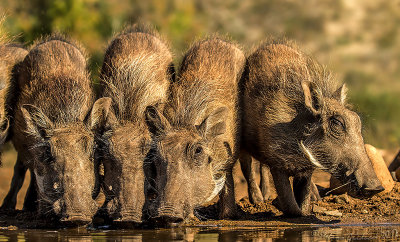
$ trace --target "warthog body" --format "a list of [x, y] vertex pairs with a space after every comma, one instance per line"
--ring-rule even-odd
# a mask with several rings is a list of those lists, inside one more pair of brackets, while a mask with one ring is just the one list
[[7, 139], [9, 135], [9, 128], [12, 121], [12, 104], [15, 103], [15, 94], [16, 96], [15, 84], [11, 81], [16, 73], [17, 67], [27, 54], [29, 52], [21, 46], [14, 44], [6, 43], [1, 45], [0, 46], [0, 148]]
[[144, 164], [150, 148], [151, 138], [144, 119], [144, 111], [148, 105], [158, 106], [166, 102], [169, 85], [173, 76], [172, 56], [166, 43], [159, 38], [157, 34], [148, 27], [134, 26], [114, 38], [107, 49], [102, 69], [102, 83], [101, 98], [95, 103], [92, 114], [92, 123], [97, 135], [96, 141], [98, 145], [98, 157], [104, 165], [104, 177], [103, 186], [106, 196], [104, 207], [114, 220], [125, 222], [142, 222], [142, 211], [145, 201], [145, 181]]
[[[295, 216], [308, 214], [311, 185], [311, 175], [315, 168], [319, 168], [329, 172], [340, 179], [344, 183], [351, 183], [353, 189], [357, 190], [364, 195], [372, 195], [383, 190], [382, 186], [372, 168], [371, 162], [366, 153], [361, 132], [361, 122], [359, 116], [350, 110], [346, 104], [346, 86], [337, 87], [337, 83], [324, 68], [296, 49], [284, 44], [264, 44], [248, 57], [248, 64], [245, 77], [243, 81], [243, 117], [242, 140], [243, 147], [249, 154], [270, 167], [281, 208], [285, 214]], [[290, 175], [294, 177], [292, 190], [289, 180]]]
[[[226, 179], [226, 185], [223, 196], [223, 204], [234, 205], [232, 166], [237, 157], [238, 143], [238, 83], [244, 67], [245, 58], [241, 50], [234, 45], [218, 38], [211, 38], [194, 44], [188, 51], [184, 57], [177, 82], [172, 85], [169, 101], [164, 110], [164, 116], [153, 107], [148, 107], [146, 112], [148, 125], [153, 137], [152, 150], [152, 161], [155, 166], [155, 197], [148, 209], [151, 217], [157, 222], [178, 222], [192, 215], [195, 208], [214, 198], [223, 187]], [[221, 212], [225, 215], [233, 212], [234, 207], [227, 206]]]
[[30, 51], [21, 64], [17, 81], [19, 92], [15, 109], [12, 141], [18, 153], [18, 157], [10, 190], [2, 206], [15, 207], [16, 196], [23, 182], [26, 169], [30, 169], [32, 180], [25, 199], [24, 209], [38, 209], [40, 214], [55, 214], [63, 221], [73, 222], [84, 221], [89, 221], [96, 210], [96, 204], [92, 197], [96, 197], [98, 192], [95, 188], [95, 166], [93, 158], [94, 142], [94, 136], [84, 122], [88, 115], [93, 104], [94, 98], [90, 79], [86, 67], [86, 58], [82, 51], [73, 43], [60, 36], [54, 35], [36, 44]]

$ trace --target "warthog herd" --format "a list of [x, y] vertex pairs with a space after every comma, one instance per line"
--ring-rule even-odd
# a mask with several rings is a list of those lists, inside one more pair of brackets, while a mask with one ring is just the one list
[[[257, 203], [269, 198], [268, 174], [271, 173], [278, 195], [279, 207], [287, 216], [303, 216], [310, 213], [310, 198], [315, 189], [310, 177], [316, 168], [329, 172], [363, 196], [371, 196], [383, 190], [364, 148], [359, 115], [349, 109], [346, 99], [346, 87], [338, 83], [324, 67], [285, 41], [264, 43], [246, 58], [239, 46], [219, 37], [214, 36], [194, 43], [184, 55], [179, 71], [175, 72], [172, 55], [167, 42], [151, 28], [143, 25], [135, 25], [116, 35], [107, 48], [101, 70], [101, 86], [95, 95], [87, 65], [87, 55], [79, 44], [59, 34], [54, 34], [35, 43], [29, 51], [16, 44], [4, 43], [0, 46], [0, 145], [11, 139], [18, 153], [10, 189], [0, 209], [15, 209], [17, 194], [23, 183], [28, 168], [31, 174], [31, 181], [25, 198], [24, 210], [37, 212], [41, 216], [55, 216], [58, 220], [77, 223], [90, 222], [98, 210], [106, 213], [114, 222], [165, 224], [176, 223], [194, 216], [194, 210], [218, 196], [219, 218], [233, 218], [237, 217], [232, 169], [238, 159], [248, 184], [250, 201]], [[262, 190], [257, 186], [253, 158], [261, 163]], [[96, 200], [101, 190], [105, 196], [104, 204], [98, 208]]]

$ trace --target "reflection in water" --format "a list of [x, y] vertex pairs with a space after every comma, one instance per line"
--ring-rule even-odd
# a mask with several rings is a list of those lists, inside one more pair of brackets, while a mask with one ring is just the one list
[[190, 228], [186, 227], [182, 228], [165, 229], [149, 230], [103, 230], [75, 229], [67, 229], [54, 231], [40, 230], [9, 230], [5, 229], [0, 231], [0, 241], [94, 241], [167, 241], [171, 240], [178, 241], [219, 241], [223, 242], [234, 241], [323, 241], [337, 240], [339, 241], [352, 239], [363, 240], [400, 240], [400, 225], [389, 225], [385, 226], [320, 226], [312, 227], [308, 226], [286, 227], [274, 227], [240, 228], [235, 227], [211, 228]]

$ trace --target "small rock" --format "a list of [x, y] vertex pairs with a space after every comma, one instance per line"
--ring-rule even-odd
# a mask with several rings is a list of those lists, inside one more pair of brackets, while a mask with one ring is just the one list
[[361, 211], [361, 213], [366, 214], [370, 213], [367, 211], [369, 210], [364, 209]]
[[313, 205], [313, 212], [316, 213], [322, 213], [326, 211], [327, 209], [323, 207], [321, 207], [317, 205]]
[[340, 204], [349, 204], [350, 202], [350, 200], [347, 194], [343, 194], [338, 196], [337, 195], [334, 199], [334, 202]]
[[343, 214], [337, 210], [333, 210], [331, 211], [327, 211], [323, 212], [324, 215], [333, 216], [339, 217], [343, 216]]

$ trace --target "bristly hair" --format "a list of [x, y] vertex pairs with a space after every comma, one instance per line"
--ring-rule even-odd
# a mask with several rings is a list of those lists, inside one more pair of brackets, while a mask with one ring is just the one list
[[103, 96], [108, 96], [112, 98], [113, 102], [113, 108], [118, 119], [121, 120], [128, 120], [133, 122], [140, 121], [143, 117], [144, 112], [147, 106], [160, 104], [167, 98], [168, 82], [163, 81], [166, 77], [154, 72], [152, 67], [160, 66], [162, 61], [155, 53], [144, 53], [137, 56], [135, 59], [126, 61], [126, 63], [120, 65], [117, 69], [113, 69], [111, 76], [104, 76], [102, 81], [105, 86]]
[[256, 52], [260, 52], [265, 51], [270, 53], [272, 49], [282, 45], [290, 51], [283, 50], [275, 51], [278, 55], [285, 55], [285, 52], [291, 54], [297, 54], [297, 57], [292, 57], [288, 63], [281, 64], [277, 67], [273, 62], [270, 70], [268, 66], [258, 66], [257, 68], [262, 72], [275, 75], [272, 78], [277, 81], [265, 83], [261, 83], [264, 87], [260, 89], [259, 93], [266, 91], [265, 95], [270, 96], [269, 92], [272, 90], [284, 89], [283, 94], [292, 102], [301, 104], [304, 103], [304, 93], [301, 85], [301, 81], [309, 81], [315, 84], [318, 90], [317, 91], [323, 97], [328, 98], [332, 98], [334, 93], [338, 89], [340, 84], [332, 74], [326, 67], [322, 65], [306, 54], [300, 51], [293, 42], [286, 40], [280, 40], [270, 39], [258, 47]]
[[245, 57], [242, 52], [237, 46], [218, 37], [211, 37], [193, 44], [184, 57], [180, 69], [179, 77], [178, 81], [171, 86], [169, 101], [165, 108], [165, 113], [171, 124], [178, 125], [195, 125], [199, 123], [209, 111], [221, 106], [226, 106], [234, 109], [233, 105], [237, 105], [233, 101], [237, 99], [237, 86], [234, 82], [239, 80], [242, 70]]
[[136, 23], [129, 23], [122, 27], [122, 30], [120, 31], [115, 32], [111, 38], [108, 44], [109, 47], [111, 43], [117, 36], [123, 35], [135, 33], [141, 33], [150, 35], [161, 41], [168, 49], [171, 49], [171, 44], [167, 38], [166, 38], [158, 32], [154, 25], [144, 21], [140, 21]]
[[130, 24], [124, 27], [122, 31], [118, 34], [120, 35], [134, 33], [143, 33], [148, 34], [154, 36], [159, 39], [161, 38], [160, 34], [157, 32], [154, 26], [148, 23], [142, 22], [137, 22], [139, 23], [131, 24]]
[[259, 49], [263, 47], [269, 46], [272, 45], [284, 45], [293, 49], [298, 50], [299, 50], [297, 43], [293, 40], [285, 38], [287, 37], [278, 38], [271, 36], [269, 36], [267, 37], [253, 45], [249, 48], [247, 53], [253, 53]]
[[[22, 89], [21, 94], [23, 96], [28, 96], [35, 97], [36, 100], [41, 100], [40, 110], [49, 117], [49, 119], [55, 123], [66, 124], [71, 122], [75, 122], [80, 120], [83, 121], [87, 114], [91, 105], [93, 102], [94, 98], [90, 91], [86, 90], [88, 88], [92, 88], [88, 85], [82, 85], [81, 80], [77, 80], [73, 78], [58, 76], [53, 77], [49, 76], [48, 81], [44, 82], [38, 81], [36, 85], [30, 90]], [[36, 104], [34, 105], [38, 106], [40, 105]]]
[[0, 16], [0, 45], [2, 45], [6, 43], [7, 38], [7, 34], [4, 28], [5, 16]]
[[[53, 34], [36, 42], [21, 65], [21, 72], [19, 82], [20, 93], [19, 98], [41, 109], [48, 118], [55, 123], [69, 123], [84, 119], [93, 103], [94, 99], [91, 81], [86, 62], [87, 58], [84, 55], [84, 51], [74, 40], [69, 40], [65, 37], [59, 34]], [[54, 48], [61, 44], [65, 47], [53, 54], [43, 50]], [[62, 63], [65, 58], [70, 59], [71, 63]], [[56, 61], [53, 66], [52, 61]], [[51, 58], [46, 57], [51, 56]]]
[[169, 101], [165, 107], [165, 113], [167, 118], [172, 125], [179, 126], [191, 126], [199, 124], [209, 111], [215, 109], [219, 105], [223, 106], [224, 104], [216, 94], [219, 92], [223, 92], [224, 89], [217, 86], [217, 85], [209, 83], [200, 79], [196, 79], [195, 81], [186, 82], [180, 79], [181, 83], [173, 83], [171, 86], [171, 90]]
[[[213, 34], [193, 42], [186, 53], [182, 59], [179, 70], [180, 75], [181, 74], [186, 70], [187, 66], [187, 64], [193, 64], [190, 59], [192, 58], [192, 53], [200, 48], [204, 43], [208, 42], [212, 42], [217, 43], [215, 42], [223, 43], [223, 44], [231, 46], [231, 48], [235, 48], [240, 51], [242, 50], [242, 46], [232, 40], [230, 36], [227, 35]], [[212, 48], [216, 48], [213, 50], [221, 50], [220, 46], [218, 46], [214, 44], [214, 46], [209, 46]], [[227, 55], [222, 55], [220, 56], [213, 56], [217, 58], [218, 58], [222, 61], [226, 56]]]
[[[154, 28], [147, 24], [140, 23], [126, 27], [124, 31], [114, 37], [107, 48], [105, 55], [101, 73], [102, 85], [100, 96], [105, 97], [111, 97], [113, 101], [113, 109], [118, 119], [122, 120], [135, 122], [144, 118], [144, 114], [146, 107], [150, 105], [157, 106], [162, 103], [167, 99], [167, 92], [173, 73], [170, 73], [173, 68], [172, 61], [172, 55], [167, 44], [160, 36]], [[139, 125], [144, 122], [138, 122]]]
[[52, 34], [40, 37], [40, 38], [34, 41], [29, 50], [30, 50], [42, 44], [46, 43], [50, 41], [55, 40], [61, 41], [69, 44], [78, 49], [82, 56], [85, 58], [86, 62], [88, 61], [88, 54], [86, 50], [83, 46], [82, 44], [66, 34], [56, 31], [52, 33]]

